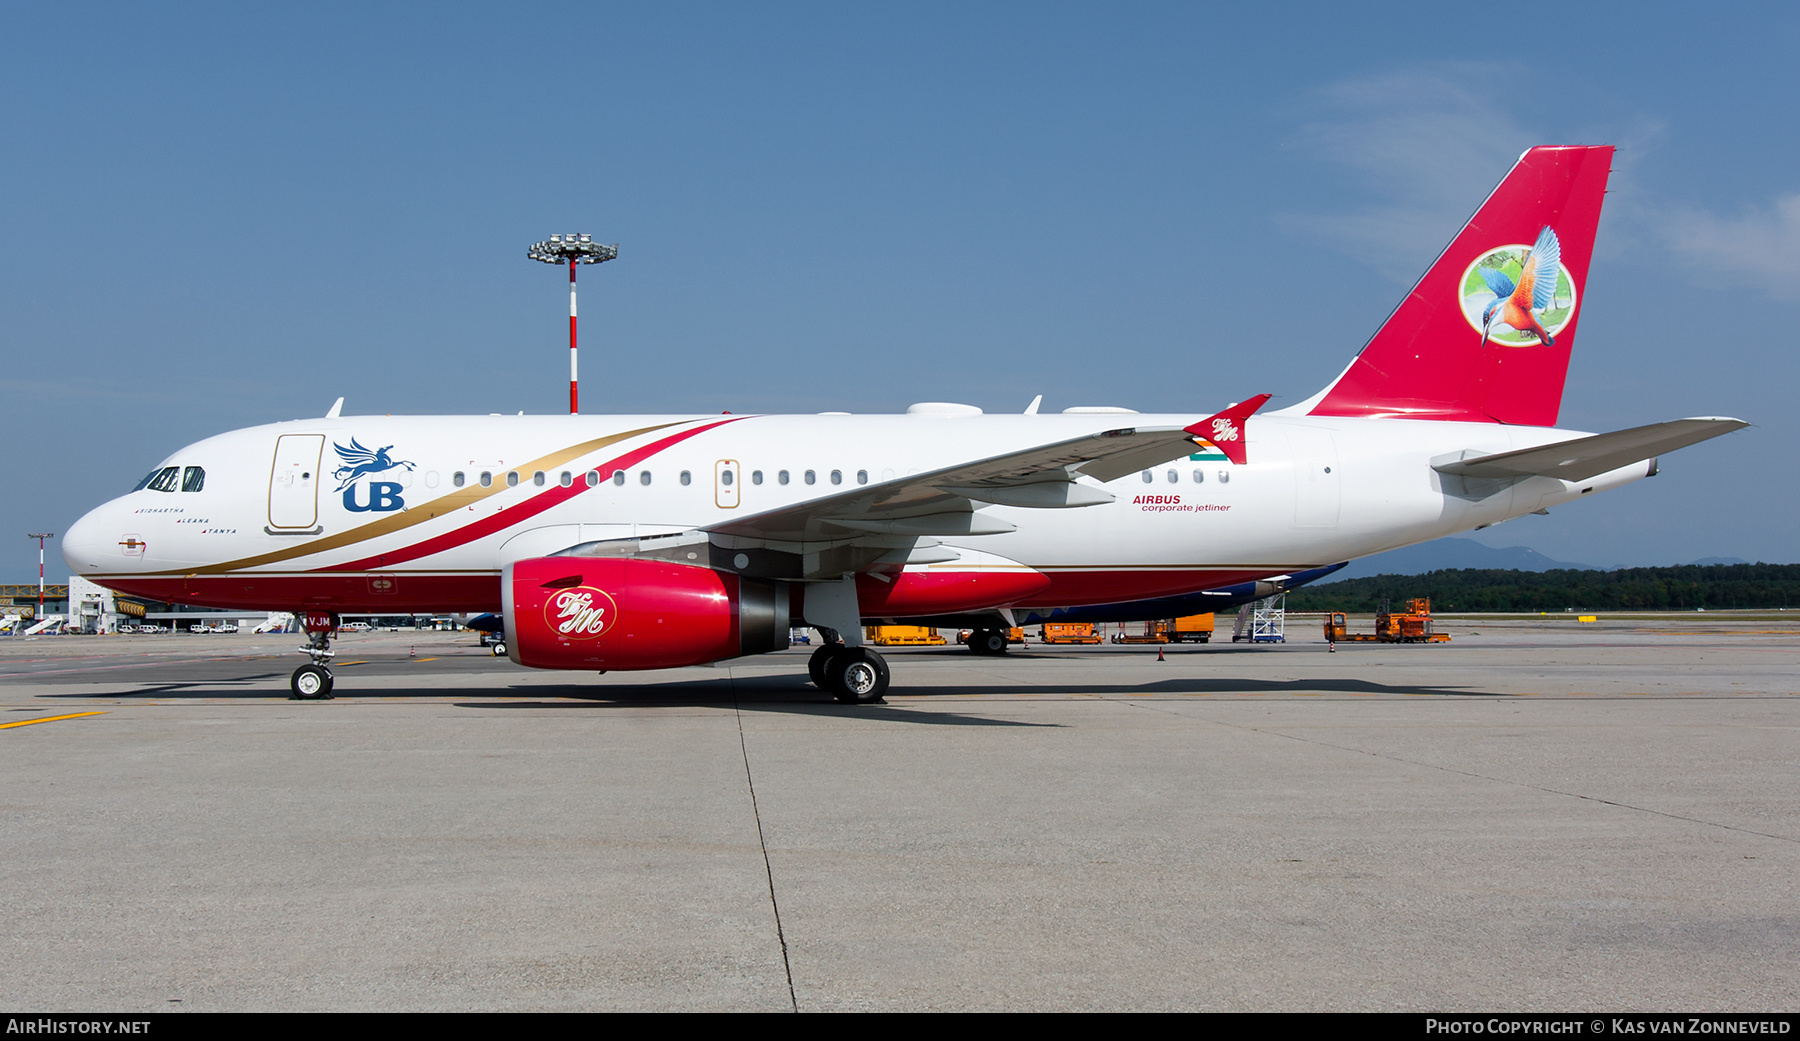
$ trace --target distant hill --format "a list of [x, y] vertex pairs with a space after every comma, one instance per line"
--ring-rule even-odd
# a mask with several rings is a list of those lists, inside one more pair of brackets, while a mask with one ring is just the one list
[[1287, 608], [1292, 611], [1368, 611], [1387, 599], [1398, 605], [1413, 597], [1429, 597], [1437, 611], [1692, 610], [1698, 608], [1800, 608], [1800, 565], [1752, 564], [1644, 568], [1529, 571], [1478, 569], [1440, 570], [1421, 575], [1384, 575], [1306, 587], [1288, 593]]
[[[1385, 574], [1414, 575], [1449, 569], [1510, 570], [1537, 572], [1559, 569], [1597, 569], [1593, 565], [1558, 561], [1526, 547], [1493, 548], [1470, 539], [1447, 537], [1353, 561], [1345, 568], [1329, 577], [1324, 584]], [[1740, 561], [1709, 560], [1695, 563], [1736, 563]]]

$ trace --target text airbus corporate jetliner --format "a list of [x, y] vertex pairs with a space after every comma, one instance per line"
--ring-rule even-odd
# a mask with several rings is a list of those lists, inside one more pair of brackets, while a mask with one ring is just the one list
[[875, 702], [888, 686], [887, 664], [859, 638], [866, 620], [973, 627], [976, 651], [1004, 651], [1003, 627], [1036, 620], [1145, 620], [1223, 608], [1325, 575], [1349, 559], [1499, 522], [1656, 474], [1658, 455], [1745, 426], [1733, 418], [1684, 419], [1598, 435], [1554, 429], [1613, 150], [1609, 147], [1539, 147], [1526, 153], [1343, 373], [1327, 388], [1294, 407], [1254, 417], [1266, 394], [1207, 418], [1098, 409], [1002, 416], [948, 403], [913, 406], [905, 415], [338, 417], [280, 423], [214, 436], [174, 453], [133, 491], [90, 512], [68, 532], [63, 551], [74, 572], [123, 593], [192, 605], [293, 610], [305, 618], [312, 660], [292, 677], [297, 697], [330, 696], [329, 639], [338, 612], [500, 611], [512, 661], [549, 669], [636, 670], [695, 665], [788, 647], [790, 625], [813, 625], [827, 637], [812, 659], [812, 679], [846, 702]]

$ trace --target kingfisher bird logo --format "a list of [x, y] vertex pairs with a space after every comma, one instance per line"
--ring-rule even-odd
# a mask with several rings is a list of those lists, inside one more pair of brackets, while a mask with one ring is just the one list
[[1460, 284], [1462, 311], [1472, 327], [1482, 334], [1482, 346], [1491, 342], [1505, 346], [1554, 345], [1555, 337], [1575, 317], [1577, 289], [1572, 278], [1560, 260], [1560, 242], [1553, 228], [1545, 225], [1533, 245], [1513, 244], [1487, 251], [1468, 268]]
[[334, 471], [333, 478], [340, 481], [337, 491], [341, 493], [344, 507], [353, 512], [387, 512], [404, 508], [403, 485], [392, 481], [370, 482], [364, 502], [359, 504], [356, 483], [360, 478], [401, 468], [411, 472], [415, 467], [413, 462], [393, 460], [389, 454], [394, 446], [385, 446], [377, 450], [370, 450], [353, 438], [349, 447], [334, 442], [334, 447], [344, 464]]

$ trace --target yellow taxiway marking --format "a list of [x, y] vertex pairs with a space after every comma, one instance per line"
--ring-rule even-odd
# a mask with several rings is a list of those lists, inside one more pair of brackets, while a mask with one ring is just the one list
[[440, 660], [436, 657], [427, 657], [429, 658], [415, 659], [409, 659], [410, 661], [417, 662], [425, 662], [435, 660]]
[[0, 729], [5, 729], [19, 727], [41, 723], [82, 717], [106, 713], [102, 711], [91, 711], [78, 713], [32, 719], [0, 724]]

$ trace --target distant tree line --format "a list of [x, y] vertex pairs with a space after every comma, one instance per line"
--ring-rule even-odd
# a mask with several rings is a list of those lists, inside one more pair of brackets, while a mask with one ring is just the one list
[[1620, 611], [1718, 609], [1766, 609], [1800, 607], [1800, 564], [1753, 564], [1634, 568], [1609, 571], [1564, 569], [1536, 572], [1516, 570], [1446, 569], [1419, 575], [1381, 575], [1303, 588], [1289, 593], [1286, 607], [1293, 611], [1373, 612], [1385, 598], [1400, 609], [1409, 598], [1430, 597], [1434, 611], [1459, 612]]

